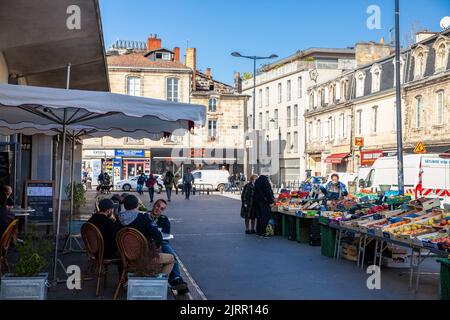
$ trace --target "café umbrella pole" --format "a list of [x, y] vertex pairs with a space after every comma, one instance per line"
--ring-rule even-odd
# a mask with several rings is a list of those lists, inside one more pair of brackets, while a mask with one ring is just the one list
[[[65, 150], [66, 142], [66, 137], [67, 113], [67, 109], [65, 108], [63, 113], [62, 126], [62, 135], [61, 143], [62, 141], [61, 152], [60, 171], [58, 189], [58, 199], [57, 222], [56, 227], [55, 246], [53, 266], [53, 285], [56, 285], [58, 281], [57, 274], [57, 267], [60, 263], [65, 272], [64, 266], [58, 258], [58, 250], [60, 231], [61, 210], [62, 202], [63, 187]], [[66, 89], [69, 89], [70, 84], [71, 68], [71, 63], [68, 63], [67, 68], [66, 85]]]
[[66, 130], [67, 110], [65, 109], [64, 111], [62, 132], [62, 136], [61, 143], [62, 141], [61, 152], [60, 171], [58, 187], [58, 201], [57, 220], [56, 227], [55, 246], [53, 266], [53, 281], [55, 285], [58, 281], [57, 276], [57, 269], [58, 263], [61, 263], [58, 258], [58, 247], [60, 231], [60, 224], [61, 210], [63, 189], [64, 167], [65, 150]]

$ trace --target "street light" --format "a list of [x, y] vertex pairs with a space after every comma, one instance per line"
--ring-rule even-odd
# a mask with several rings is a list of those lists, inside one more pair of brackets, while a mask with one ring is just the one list
[[395, 0], [395, 59], [396, 81], [396, 113], [397, 135], [397, 156], [398, 178], [398, 187], [399, 195], [404, 195], [404, 181], [403, 158], [403, 150], [402, 129], [401, 96], [401, 90], [400, 67], [400, 43], [399, 34], [400, 36], [399, 27], [399, 0]]
[[[255, 56], [248, 56], [242, 55], [238, 52], [233, 52], [230, 54], [234, 57], [243, 58], [245, 58], [253, 60], [253, 110], [252, 119], [253, 133], [255, 136], [256, 128], [256, 115], [256, 64], [256, 60], [271, 59], [278, 58], [278, 55], [274, 54], [271, 54], [271, 55], [267, 57]], [[255, 138], [254, 137], [253, 146], [253, 160], [257, 159], [257, 142], [255, 142]], [[254, 161], [252, 163], [252, 175], [256, 173], [255, 172]]]

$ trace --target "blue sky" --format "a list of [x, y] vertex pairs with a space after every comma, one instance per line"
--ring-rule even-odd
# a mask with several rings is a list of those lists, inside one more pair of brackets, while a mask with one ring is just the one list
[[[234, 51], [238, 51], [245, 55], [269, 55], [274, 53], [283, 58], [297, 51], [313, 47], [345, 47], [352, 46], [359, 41], [379, 41], [382, 36], [388, 41], [389, 31], [394, 25], [394, 0], [318, 0], [310, 1], [288, 0], [175, 0], [165, 1], [143, 0], [100, 0], [105, 45], [108, 47], [117, 39], [146, 41], [150, 33], [158, 35], [162, 40], [163, 47], [171, 49], [176, 46], [181, 48], [182, 58], [187, 45], [197, 48], [197, 65], [199, 70], [204, 70], [208, 67], [212, 68], [212, 75], [215, 79], [232, 84], [234, 71], [252, 71], [252, 62], [246, 59], [234, 58], [229, 54]], [[450, 0], [400, 0], [401, 23], [400, 27], [401, 41], [413, 23], [431, 31], [440, 31], [439, 22], [442, 17], [450, 14]], [[365, 24], [369, 16], [366, 12], [369, 5], [378, 5], [381, 10], [381, 29], [369, 30]]]

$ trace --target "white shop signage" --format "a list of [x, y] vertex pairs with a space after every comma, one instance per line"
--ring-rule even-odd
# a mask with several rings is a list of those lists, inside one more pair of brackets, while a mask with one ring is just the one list
[[114, 156], [114, 150], [83, 150], [83, 156], [85, 157], [104, 158], [113, 158]]

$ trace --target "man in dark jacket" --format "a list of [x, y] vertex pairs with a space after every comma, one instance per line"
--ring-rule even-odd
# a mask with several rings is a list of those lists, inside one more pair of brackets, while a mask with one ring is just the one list
[[[138, 211], [139, 203], [139, 199], [133, 195], [128, 195], [124, 200], [124, 206], [125, 210], [119, 214], [119, 218], [115, 225], [115, 230], [116, 232], [125, 227], [133, 228], [141, 232], [147, 239], [150, 244], [154, 244], [157, 250], [161, 250], [162, 241], [162, 237], [161, 233], [153, 223], [150, 217], [147, 213], [142, 213]], [[167, 270], [167, 275], [169, 275], [173, 269], [174, 263], [174, 258], [172, 255], [164, 253], [158, 253], [156, 262], [162, 266], [162, 270]], [[146, 259], [143, 256], [143, 261]]]
[[108, 199], [103, 199], [98, 203], [99, 212], [92, 215], [88, 222], [92, 223], [98, 228], [102, 235], [104, 242], [104, 258], [108, 259], [109, 258], [118, 257], [117, 248], [114, 231], [114, 204], [112, 200]]
[[133, 228], [141, 232], [150, 242], [154, 241], [155, 244], [158, 248], [162, 242], [162, 236], [158, 229], [153, 225], [149, 215], [142, 213], [138, 211], [139, 205], [139, 200], [136, 196], [132, 195], [128, 195], [124, 200], [124, 205], [125, 211], [120, 213], [118, 219], [115, 224], [115, 231], [117, 232], [121, 229], [125, 227]]
[[187, 168], [187, 172], [183, 174], [183, 182], [185, 195], [185, 199], [189, 200], [190, 193], [192, 189], [192, 185], [195, 181], [193, 174], [191, 172], [190, 168]]
[[[177, 290], [177, 293], [181, 295], [185, 294], [189, 292], [186, 282], [182, 278], [181, 273], [176, 255], [170, 244], [168, 240], [163, 240], [161, 248], [161, 252], [173, 255], [175, 260], [174, 266], [169, 276], [169, 283], [173, 288]], [[167, 209], [167, 202], [163, 199], [158, 199], [155, 203], [151, 212], [150, 211], [150, 216], [154, 224], [160, 229], [162, 233], [166, 234], [170, 234], [171, 230], [171, 224], [168, 217], [162, 213]]]
[[264, 175], [258, 177], [255, 183], [253, 203], [255, 205], [257, 222], [256, 231], [258, 236], [265, 236], [266, 232], [266, 228], [271, 217], [271, 206], [274, 202], [275, 198], [268, 177]]

